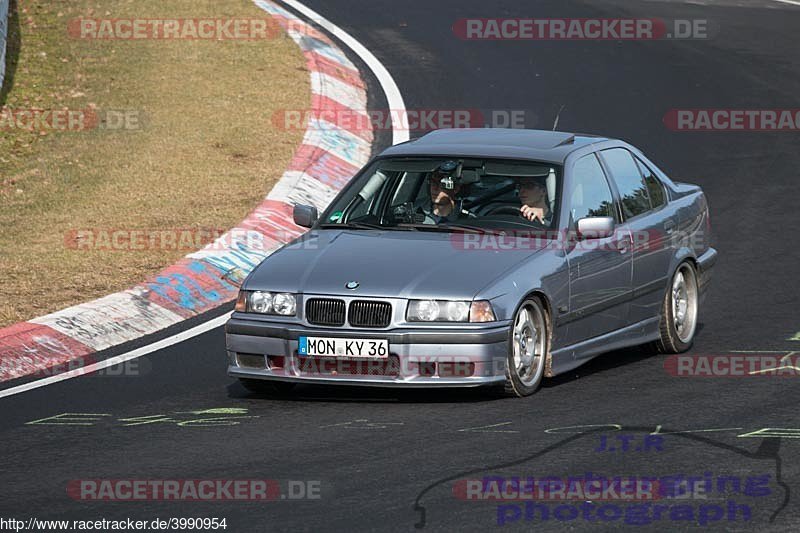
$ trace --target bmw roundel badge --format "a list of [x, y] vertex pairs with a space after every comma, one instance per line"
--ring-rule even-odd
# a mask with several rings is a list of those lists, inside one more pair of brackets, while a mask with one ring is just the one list
[[350, 281], [346, 283], [345, 288], [353, 290], [359, 287], [359, 283], [356, 281]]

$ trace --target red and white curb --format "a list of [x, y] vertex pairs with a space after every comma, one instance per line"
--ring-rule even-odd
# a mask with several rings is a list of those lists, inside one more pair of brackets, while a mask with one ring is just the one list
[[[306, 230], [292, 223], [292, 208], [295, 203], [311, 204], [323, 209], [352, 175], [370, 159], [374, 133], [368, 129], [354, 133], [316, 118], [333, 109], [366, 114], [367, 98], [364, 82], [355, 66], [329, 37], [270, 0], [256, 0], [256, 4], [277, 19], [303, 52], [311, 75], [312, 106], [307, 131], [288, 168], [264, 201], [239, 224], [216, 242], [186, 257], [130, 289], [8, 327], [0, 329], [0, 381], [15, 379], [78, 360], [90, 362], [94, 353], [143, 337], [216, 308], [235, 299], [238, 288], [223, 276], [234, 268], [244, 275], [285, 242]], [[313, 11], [293, 0], [285, 2], [338, 38], [359, 55], [378, 78], [392, 108], [404, 106], [397, 87], [378, 60], [357, 41]], [[202, 325], [174, 336], [173, 341], [164, 340], [111, 359], [107, 363], [140, 356], [161, 346], [178, 342], [208, 329]], [[394, 143], [407, 140], [395, 130]], [[207, 326], [218, 326], [222, 321], [218, 318], [207, 322]]]

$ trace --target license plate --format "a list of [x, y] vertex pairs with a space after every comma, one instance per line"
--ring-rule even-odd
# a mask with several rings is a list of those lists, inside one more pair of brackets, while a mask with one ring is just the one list
[[365, 358], [387, 358], [389, 354], [389, 345], [388, 340], [376, 339], [355, 339], [311, 337], [299, 336], [298, 356], [344, 357]]

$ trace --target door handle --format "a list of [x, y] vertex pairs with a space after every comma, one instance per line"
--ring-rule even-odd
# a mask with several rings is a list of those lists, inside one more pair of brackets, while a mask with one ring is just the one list
[[669, 235], [673, 233], [675, 228], [675, 224], [672, 220], [669, 220], [665, 221], [664, 226], [665, 232]]

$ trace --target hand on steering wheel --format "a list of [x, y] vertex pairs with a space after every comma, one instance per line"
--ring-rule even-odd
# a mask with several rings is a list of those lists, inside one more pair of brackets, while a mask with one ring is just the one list
[[528, 221], [536, 223], [545, 226], [544, 221], [533, 213], [532, 209], [527, 206], [516, 207], [514, 206], [501, 206], [492, 210], [487, 214], [512, 215], [517, 215]]
[[522, 205], [520, 209], [520, 215], [524, 218], [530, 221], [542, 223], [543, 225], [543, 214], [541, 218], [538, 216], [533, 208], [527, 205]]

